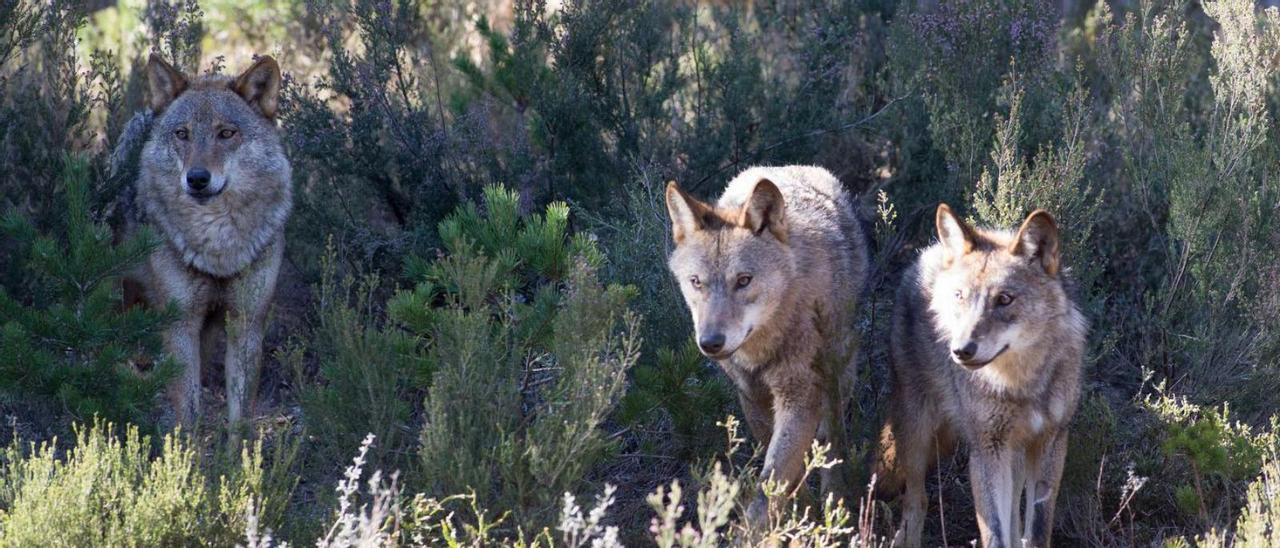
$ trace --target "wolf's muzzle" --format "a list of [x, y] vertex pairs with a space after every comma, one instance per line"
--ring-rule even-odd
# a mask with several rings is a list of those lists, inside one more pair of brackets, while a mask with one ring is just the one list
[[208, 170], [201, 168], [193, 168], [186, 173], [186, 183], [190, 191], [195, 193], [204, 191], [209, 185], [212, 179], [212, 175]]

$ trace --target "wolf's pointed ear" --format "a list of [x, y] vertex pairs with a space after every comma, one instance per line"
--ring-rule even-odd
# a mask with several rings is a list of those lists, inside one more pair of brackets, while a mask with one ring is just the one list
[[975, 235], [973, 229], [955, 215], [947, 204], [943, 203], [938, 206], [936, 213], [936, 228], [939, 240], [944, 246], [947, 251], [948, 258], [960, 257], [974, 249]]
[[150, 98], [150, 104], [152, 111], [157, 113], [161, 112], [189, 86], [184, 75], [169, 64], [156, 54], [152, 53], [149, 58], [146, 69]]
[[739, 215], [738, 224], [752, 230], [755, 234], [760, 234], [767, 229], [781, 242], [786, 243], [788, 238], [788, 234], [785, 216], [784, 199], [781, 192], [776, 185], [767, 179], [761, 179], [754, 187], [750, 197], [743, 206]]
[[271, 56], [261, 56], [254, 64], [235, 79], [233, 86], [234, 91], [266, 118], [270, 120], [274, 119], [278, 103], [278, 96], [281, 85], [281, 76], [278, 65]]
[[1010, 254], [1025, 256], [1040, 261], [1046, 273], [1052, 277], [1057, 276], [1059, 269], [1059, 232], [1055, 219], [1046, 210], [1036, 210], [1028, 216], [1019, 230], [1016, 238], [1009, 248]]
[[680, 189], [675, 181], [669, 181], [666, 190], [666, 204], [672, 224], [672, 234], [674, 243], [679, 246], [683, 240], [694, 232], [703, 228], [704, 224], [702, 219], [708, 207]]

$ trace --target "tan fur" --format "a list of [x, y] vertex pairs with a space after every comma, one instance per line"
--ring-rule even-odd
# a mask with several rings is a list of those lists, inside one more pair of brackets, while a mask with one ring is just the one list
[[884, 487], [904, 490], [901, 527], [894, 544], [919, 547], [925, 515], [925, 479], [937, 455], [947, 454], [957, 439], [969, 450], [969, 466], [982, 541], [985, 546], [1049, 546], [1055, 502], [1066, 449], [1067, 428], [1078, 402], [1087, 322], [1066, 293], [1059, 270], [1058, 233], [1053, 217], [1041, 210], [1030, 215], [1018, 232], [979, 229], [966, 225], [944, 204], [937, 209], [938, 243], [924, 251], [915, 265], [908, 270], [897, 294], [891, 348], [894, 384], [888, 423], [882, 433], [879, 468]]
[[[273, 123], [281, 77], [275, 61], [265, 56], [239, 77], [205, 76], [191, 80], [154, 55], [147, 66], [154, 121], [139, 160], [139, 175], [134, 187], [138, 210], [128, 221], [127, 233], [144, 224], [152, 226], [165, 242], [127, 282], [143, 288], [145, 300], [156, 307], [175, 302], [182, 314], [164, 335], [166, 350], [183, 368], [169, 390], [176, 421], [190, 425], [200, 412], [200, 367], [212, 354], [208, 341], [225, 325], [227, 343], [225, 357], [228, 418], [233, 434], [252, 411], [267, 315], [284, 250], [283, 229], [292, 205], [290, 168]], [[191, 185], [193, 169], [209, 172], [208, 186], [198, 189]]]
[[[671, 183], [666, 195], [676, 246], [668, 262], [694, 319], [695, 338], [701, 345], [723, 335], [723, 348], [716, 352], [703, 345], [703, 353], [716, 360], [736, 386], [748, 426], [756, 438], [767, 445], [762, 477], [771, 477], [794, 489], [803, 473], [803, 459], [816, 435], [838, 439], [844, 430], [844, 411], [856, 365], [852, 316], [868, 269], [865, 244], [850, 198], [836, 178], [819, 167], [750, 168], [733, 179], [715, 205], [699, 202]], [[756, 499], [747, 515], [752, 520], [762, 519], [767, 505], [762, 496]], [[824, 483], [831, 487], [836, 477], [826, 473]]]

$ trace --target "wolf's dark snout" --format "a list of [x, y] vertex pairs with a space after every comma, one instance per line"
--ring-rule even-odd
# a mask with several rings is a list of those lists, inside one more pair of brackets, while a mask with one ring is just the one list
[[699, 346], [706, 354], [718, 354], [724, 347], [726, 338], [721, 332], [704, 336], [699, 339]]
[[208, 170], [200, 168], [193, 168], [186, 173], [186, 181], [189, 188], [194, 191], [201, 191], [207, 188], [211, 180], [211, 175]]
[[975, 355], [977, 351], [977, 344], [973, 342], [969, 342], [961, 348], [953, 348], [952, 352], [955, 357], [960, 360], [965, 361], [971, 360]]

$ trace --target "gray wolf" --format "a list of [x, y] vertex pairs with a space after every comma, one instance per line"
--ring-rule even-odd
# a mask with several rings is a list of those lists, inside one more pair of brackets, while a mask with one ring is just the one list
[[[175, 302], [181, 315], [164, 333], [164, 347], [181, 368], [169, 389], [174, 421], [190, 425], [200, 412], [201, 366], [213, 358], [213, 340], [225, 329], [225, 377], [228, 421], [233, 432], [252, 411], [265, 327], [285, 244], [283, 230], [292, 205], [290, 169], [274, 122], [281, 79], [277, 63], [263, 56], [237, 78], [209, 74], [191, 79], [153, 54], [147, 66], [151, 111], [132, 120], [125, 133], [150, 132], [137, 158], [137, 176], [124, 204], [125, 236], [147, 225], [164, 241], [125, 282], [126, 299], [161, 307]], [[130, 152], [116, 149], [116, 161], [130, 156]], [[121, 139], [121, 147], [137, 141], [137, 137]]]
[[[942, 203], [936, 213], [938, 243], [924, 250], [916, 263], [906, 273], [897, 293], [890, 348], [893, 382], [888, 421], [881, 435], [880, 486], [897, 490], [905, 484], [901, 525], [895, 544], [910, 546], [920, 545], [926, 501], [924, 479], [935, 457], [949, 453], [958, 440], [968, 448], [968, 465], [983, 546], [1013, 547], [1025, 540], [1033, 546], [1049, 546], [1056, 497], [1067, 447], [1068, 426], [1079, 398], [1087, 322], [1067, 294], [1059, 264], [1059, 233], [1053, 216], [1039, 209], [1028, 216], [1017, 231], [972, 228]], [[1019, 499], [1025, 496], [1025, 508], [1019, 509]]]
[[[866, 246], [851, 198], [832, 174], [819, 167], [753, 167], [735, 177], [715, 204], [700, 202], [671, 182], [665, 192], [675, 246], [668, 262], [692, 315], [696, 341], [703, 354], [716, 361], [736, 386], [746, 421], [755, 438], [767, 445], [761, 477], [782, 483], [787, 490], [796, 490], [804, 473], [804, 458], [815, 437], [839, 439], [844, 430], [844, 410], [856, 368], [853, 314], [868, 268]], [[768, 502], [761, 493], [748, 508], [748, 520], [764, 518]], [[824, 472], [824, 484], [829, 489], [836, 479]]]

